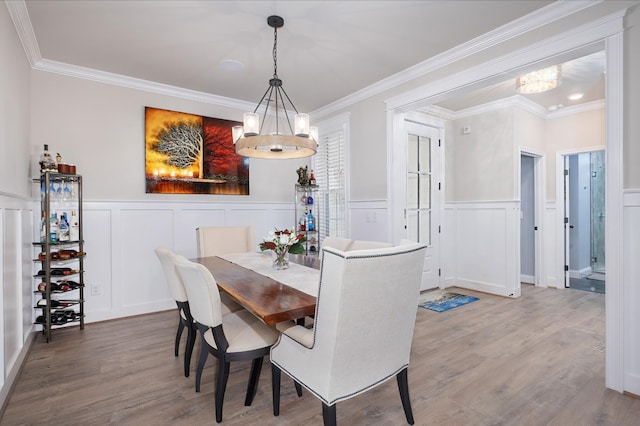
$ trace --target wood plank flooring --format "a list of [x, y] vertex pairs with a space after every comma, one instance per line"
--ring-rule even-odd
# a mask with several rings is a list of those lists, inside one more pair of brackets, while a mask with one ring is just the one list
[[[521, 298], [515, 300], [459, 289], [454, 291], [479, 297], [479, 301], [442, 313], [419, 308], [408, 376], [416, 425], [640, 425], [640, 400], [605, 389], [604, 380], [604, 295], [585, 291], [545, 289], [524, 285]], [[214, 424], [214, 395], [215, 359], [210, 356], [204, 372], [201, 393], [194, 392], [195, 365], [200, 343], [194, 350], [191, 378], [184, 378], [181, 358], [173, 357], [173, 343], [177, 322], [176, 311], [149, 315], [86, 325], [85, 330], [71, 329], [55, 330], [52, 343], [47, 344], [38, 336], [0, 421], [0, 425], [193, 425]], [[272, 416], [269, 363], [266, 359], [257, 394], [251, 408], [243, 405], [250, 364], [246, 362], [233, 363], [224, 403], [223, 423], [230, 425], [322, 425], [321, 403], [306, 391], [302, 398], [297, 398], [291, 380], [283, 376], [280, 417]], [[338, 423], [342, 425], [406, 425], [395, 380], [391, 380], [362, 395], [337, 404]]]

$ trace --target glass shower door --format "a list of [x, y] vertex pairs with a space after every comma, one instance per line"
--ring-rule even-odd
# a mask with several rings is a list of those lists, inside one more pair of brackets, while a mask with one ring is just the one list
[[591, 188], [591, 264], [592, 272], [605, 273], [605, 151], [597, 151], [590, 154]]

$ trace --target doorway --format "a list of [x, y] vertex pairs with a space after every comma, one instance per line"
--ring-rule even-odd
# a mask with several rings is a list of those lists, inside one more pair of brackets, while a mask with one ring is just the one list
[[520, 213], [520, 254], [521, 264], [520, 279], [521, 283], [536, 284], [536, 279], [535, 232], [537, 229], [535, 217], [535, 183], [534, 158], [525, 154], [521, 154], [520, 193], [520, 200], [521, 204]]
[[606, 277], [605, 244], [605, 155], [604, 150], [578, 153], [565, 156], [565, 218], [565, 242], [566, 262], [568, 273], [565, 279], [565, 287], [605, 294]]

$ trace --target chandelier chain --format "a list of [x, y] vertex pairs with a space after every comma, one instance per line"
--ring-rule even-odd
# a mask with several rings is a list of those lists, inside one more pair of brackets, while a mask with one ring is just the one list
[[274, 30], [274, 40], [273, 51], [274, 71], [274, 78], [278, 78], [277, 73], [277, 27], [275, 27]]

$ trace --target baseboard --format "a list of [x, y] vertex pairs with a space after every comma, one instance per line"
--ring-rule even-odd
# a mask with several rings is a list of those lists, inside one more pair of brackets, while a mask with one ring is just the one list
[[520, 282], [522, 283], [535, 284], [535, 277], [531, 275], [527, 275], [521, 274], [520, 277]]
[[579, 270], [569, 270], [569, 277], [572, 278], [583, 278], [589, 275], [592, 271], [591, 267], [587, 267]]
[[3, 386], [0, 390], [0, 419], [3, 417], [5, 409], [17, 380], [23, 369], [25, 361], [26, 360], [38, 333], [37, 331], [34, 331], [29, 334], [15, 362], [13, 367], [7, 376]]

